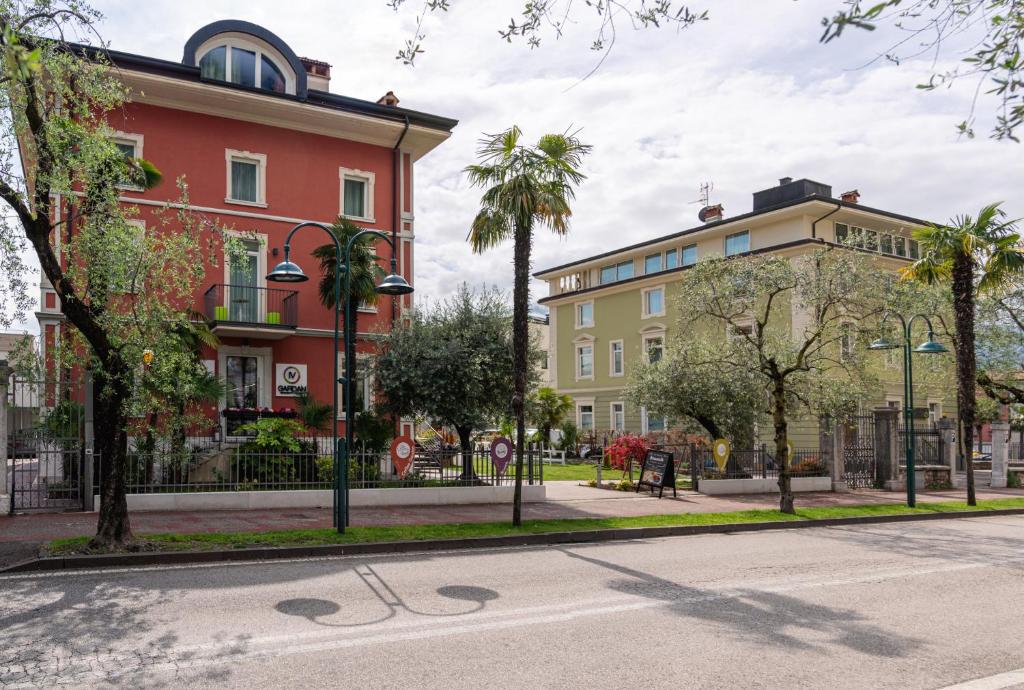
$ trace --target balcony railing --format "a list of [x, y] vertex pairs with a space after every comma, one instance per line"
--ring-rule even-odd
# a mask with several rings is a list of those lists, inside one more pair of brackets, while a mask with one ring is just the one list
[[204, 316], [213, 324], [241, 324], [252, 326], [275, 328], [296, 328], [298, 321], [298, 292], [290, 290], [238, 285], [214, 284], [206, 291], [204, 297]]

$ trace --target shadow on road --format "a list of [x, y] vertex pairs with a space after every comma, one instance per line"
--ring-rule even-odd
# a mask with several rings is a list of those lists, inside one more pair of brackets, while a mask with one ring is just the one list
[[888, 632], [878, 626], [868, 623], [855, 611], [809, 603], [797, 598], [760, 590], [742, 590], [716, 591], [686, 586], [642, 571], [563, 548], [565, 555], [628, 577], [611, 581], [608, 586], [615, 591], [665, 602], [668, 610], [682, 617], [712, 622], [729, 629], [734, 635], [757, 644], [773, 644], [797, 650], [824, 650], [825, 645], [812, 643], [797, 636], [797, 632], [812, 631], [819, 636], [826, 635], [828, 644], [840, 645], [854, 651], [873, 656], [891, 658], [907, 657], [924, 643], [920, 640]]

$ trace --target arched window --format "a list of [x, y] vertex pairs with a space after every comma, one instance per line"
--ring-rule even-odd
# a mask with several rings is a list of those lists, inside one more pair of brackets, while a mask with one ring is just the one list
[[238, 40], [229, 40], [206, 49], [199, 61], [199, 65], [202, 78], [214, 80], [227, 81], [244, 86], [255, 87], [279, 93], [294, 93], [294, 79], [289, 77], [276, 60], [257, 44]]

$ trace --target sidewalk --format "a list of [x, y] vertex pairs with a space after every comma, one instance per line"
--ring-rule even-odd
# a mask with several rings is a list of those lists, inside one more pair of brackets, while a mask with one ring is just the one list
[[[680, 491], [677, 499], [667, 495], [661, 499], [645, 494], [594, 489], [574, 482], [548, 482], [547, 502], [523, 504], [523, 519], [618, 517], [683, 513], [714, 512], [777, 508], [779, 499], [774, 495], [705, 496], [691, 491]], [[253, 532], [331, 527], [330, 509], [276, 509], [254, 511], [165, 512], [136, 512], [130, 516], [135, 535], [151, 533]], [[93, 535], [97, 516], [93, 513], [40, 513], [0, 518], [0, 563], [16, 560], [12, 554], [22, 554], [42, 542], [57, 538]], [[374, 526], [506, 521], [510, 518], [510, 505], [407, 506], [380, 508], [353, 508], [351, 517], [353, 526]], [[904, 494], [879, 491], [858, 491], [846, 493], [797, 493], [796, 508], [807, 507], [880, 504], [902, 504], [905, 498]], [[920, 503], [964, 500], [964, 490], [918, 492]], [[1024, 497], [1024, 489], [983, 489], [978, 491], [978, 499]]]

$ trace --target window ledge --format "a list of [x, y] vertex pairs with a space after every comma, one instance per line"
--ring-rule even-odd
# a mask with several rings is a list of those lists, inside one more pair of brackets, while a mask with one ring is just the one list
[[647, 314], [642, 315], [642, 319], [657, 318], [665, 316], [665, 312], [664, 311], [660, 312]]
[[577, 376], [575, 380], [578, 381], [593, 381], [595, 377], [591, 376]]
[[340, 214], [343, 219], [354, 221], [359, 221], [367, 223], [375, 224], [376, 222], [375, 218], [371, 217], [358, 216], [345, 214]]
[[611, 378], [620, 378], [624, 376], [624, 373], [610, 373], [609, 376]]
[[115, 186], [117, 190], [124, 191], [129, 191], [139, 193], [143, 193], [147, 190], [143, 187], [128, 185], [123, 185], [119, 184]]
[[227, 197], [223, 200], [229, 204], [246, 206], [253, 207], [264, 208], [268, 208], [268, 204], [263, 202], [256, 202], [234, 199]]
[[590, 328], [594, 328], [594, 323], [592, 322], [588, 324], [578, 324], [574, 327], [578, 330]]

